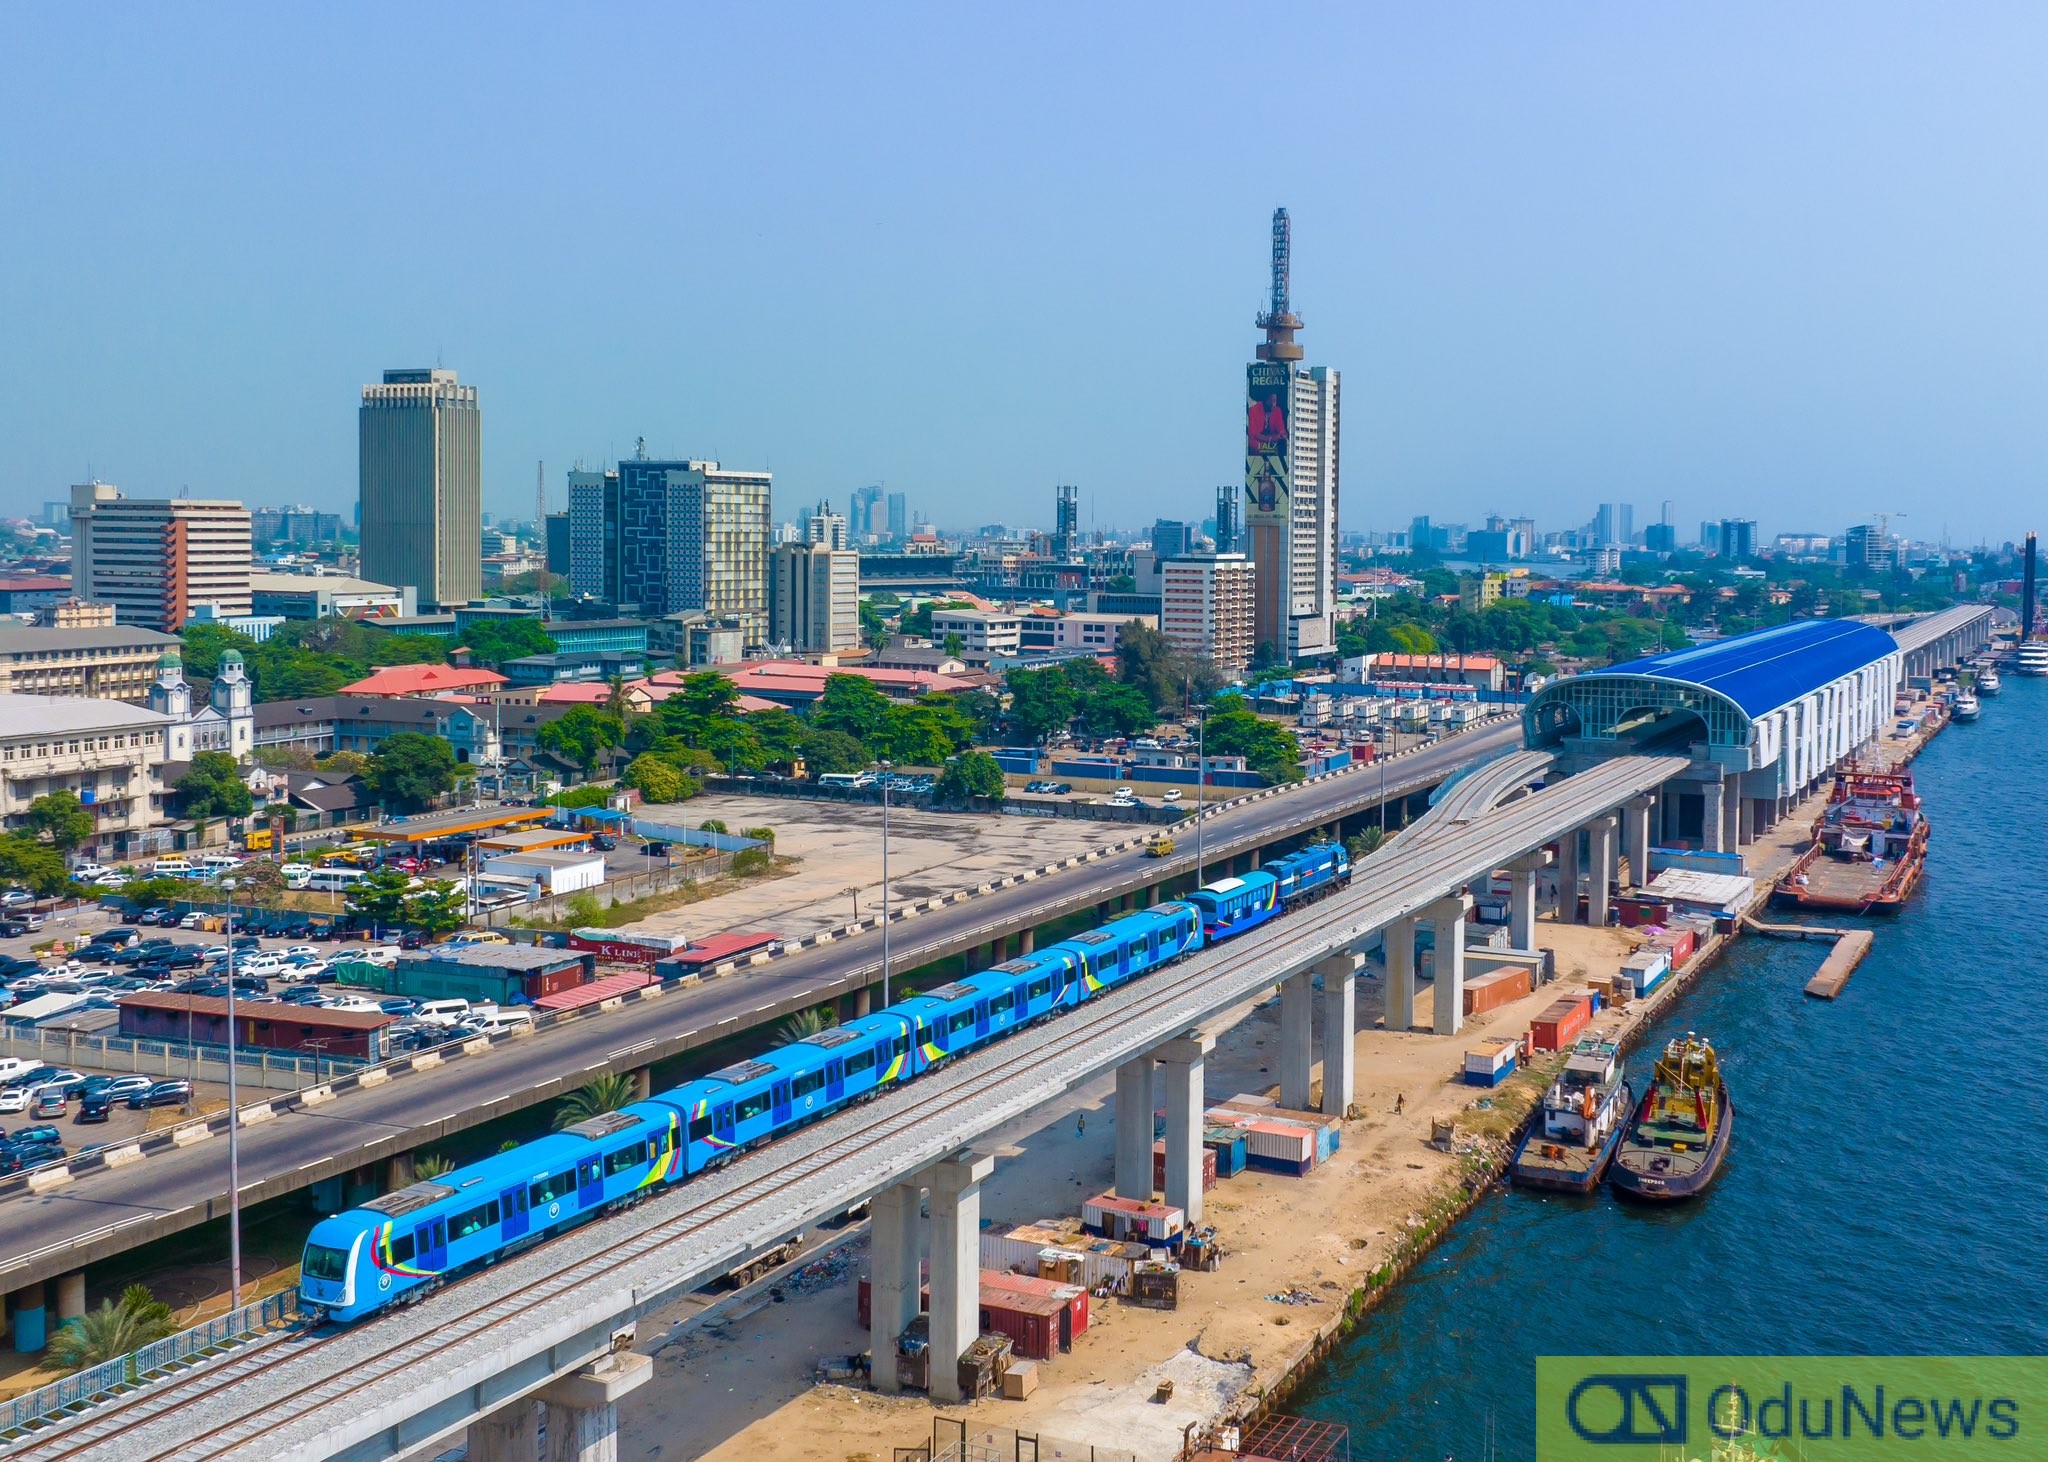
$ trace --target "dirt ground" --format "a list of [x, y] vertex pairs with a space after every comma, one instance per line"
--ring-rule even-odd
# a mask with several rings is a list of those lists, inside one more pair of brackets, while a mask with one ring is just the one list
[[[643, 809], [647, 819], [696, 825], [715, 817], [735, 831], [763, 825], [775, 829], [777, 855], [798, 860], [788, 875], [765, 883], [736, 885], [714, 897], [624, 927], [647, 932], [698, 937], [714, 933], [771, 929], [790, 939], [841, 925], [879, 911], [881, 899], [881, 812], [874, 806], [785, 798], [708, 795], [681, 805]], [[1139, 830], [1124, 824], [990, 814], [938, 814], [899, 808], [891, 811], [889, 849], [892, 900], [911, 901], [944, 895], [1132, 837]]]

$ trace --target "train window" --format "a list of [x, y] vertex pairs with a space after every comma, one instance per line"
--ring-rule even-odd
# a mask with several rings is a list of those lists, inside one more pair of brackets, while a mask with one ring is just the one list
[[909, 1042], [907, 1037], [898, 1037], [894, 1044], [893, 1055], [898, 1058], [906, 1056], [909, 1050]]
[[803, 1097], [823, 1088], [826, 1083], [824, 1072], [810, 1072], [799, 1075], [792, 1080], [792, 1097]]
[[450, 1232], [453, 1239], [459, 1240], [480, 1232], [496, 1220], [487, 1218], [487, 1205], [453, 1215], [450, 1221]]
[[947, 1028], [949, 1033], [971, 1028], [975, 1023], [975, 1013], [971, 1010], [957, 1012], [950, 1018]]
[[662, 1135], [648, 1139], [645, 1161], [651, 1165], [659, 1160], [665, 1148], [665, 1139]]
[[337, 1282], [345, 1279], [350, 1251], [318, 1245], [309, 1245], [305, 1251], [302, 1263], [302, 1276], [312, 1279]]
[[993, 1017], [1010, 1012], [1013, 1008], [1015, 1003], [1013, 994], [1006, 992], [991, 999], [988, 1005], [989, 1015]]
[[763, 1114], [768, 1110], [770, 1103], [769, 1094], [764, 1091], [743, 1099], [737, 1105], [735, 1116], [738, 1121], [746, 1121]]
[[1035, 1000], [1043, 998], [1049, 995], [1051, 991], [1051, 981], [1047, 979], [1032, 982], [1028, 987], [1026, 994], [1027, 1000]]
[[638, 1142], [605, 1155], [603, 1162], [605, 1176], [614, 1177], [632, 1170], [648, 1159], [645, 1155], [646, 1147]]
[[713, 1133], [713, 1123], [711, 1117], [707, 1114], [702, 1116], [694, 1117], [690, 1120], [687, 1134], [689, 1142], [697, 1142], [708, 1138]]
[[580, 1185], [591, 1185], [599, 1182], [601, 1167], [599, 1158], [581, 1159], [578, 1164], [578, 1179]]
[[876, 1052], [872, 1048], [852, 1053], [846, 1057], [843, 1068], [845, 1075], [850, 1077], [871, 1069], [876, 1065]]
[[410, 1262], [415, 1254], [415, 1245], [414, 1236], [410, 1233], [402, 1235], [394, 1235], [387, 1242], [388, 1253], [387, 1262], [394, 1264], [402, 1264]]
[[575, 1191], [577, 1185], [575, 1170], [568, 1170], [558, 1174], [546, 1176], [532, 1184], [529, 1189], [529, 1197], [532, 1206], [538, 1208], [567, 1196]]

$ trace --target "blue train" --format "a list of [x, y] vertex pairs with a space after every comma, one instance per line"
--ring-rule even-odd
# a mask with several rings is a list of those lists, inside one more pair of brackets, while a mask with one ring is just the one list
[[934, 989], [532, 1142], [372, 1200], [318, 1223], [309, 1236], [302, 1263], [301, 1304], [309, 1313], [346, 1323], [422, 1297], [447, 1279], [519, 1251], [602, 1213], [621, 1210], [799, 1125], [885, 1091], [1029, 1023], [1066, 1010], [1349, 882], [1350, 862], [1341, 845], [1326, 842], [1274, 861], [1258, 872], [1206, 885], [1184, 900], [1163, 903]]

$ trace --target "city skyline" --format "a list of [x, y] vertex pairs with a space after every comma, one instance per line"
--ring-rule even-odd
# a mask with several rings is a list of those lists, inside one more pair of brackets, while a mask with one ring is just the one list
[[[482, 475], [485, 510], [525, 517], [534, 462], [615, 464], [644, 433], [654, 454], [774, 473], [778, 518], [870, 483], [971, 523], [1063, 481], [1080, 485], [1080, 527], [1190, 517], [1233, 461], [1243, 341], [1260, 302], [1266, 216], [1284, 201], [1302, 232], [1295, 273], [1317, 356], [1343, 369], [1352, 400], [1344, 529], [1390, 529], [1420, 510], [1473, 522], [1499, 510], [1570, 522], [1613, 499], [1837, 527], [1938, 494], [1954, 542], [2012, 538], [2047, 467], [2031, 414], [2048, 312], [2025, 243], [2045, 230], [2037, 161], [2016, 150], [2042, 121], [2024, 58], [2040, 53], [2048, 21], [2018, 7], [1975, 12], [1966, 28], [1898, 8], [1834, 7], [1793, 16], [1751, 6], [1698, 17], [1595, 6], [1564, 27], [1540, 17], [1334, 16], [1295, 60], [1299, 123], [1277, 151], [1225, 106], [1242, 58], [1218, 11], [1196, 19], [1133, 78], [1113, 58], [1158, 36], [1142, 17], [1097, 17], [1099, 45], [1075, 54], [1057, 20], [947, 16], [905, 53], [876, 26], [823, 12], [789, 33], [760, 18], [645, 15], [600, 27], [515, 15], [447, 87], [418, 86], [430, 57], [476, 37], [459, 10], [423, 20], [422, 46], [397, 56], [346, 17], [220, 12], [173, 21], [137, 12], [116, 45], [62, 12], [22, 17], [20, 54], [37, 56], [0, 98], [0, 117], [40, 143], [0, 161], [0, 179], [32, 225], [0, 241], [13, 342], [0, 381], [26, 428], [0, 434], [0, 510], [27, 515], [90, 472], [142, 495], [304, 501], [343, 513], [354, 498], [353, 396], [390, 364], [446, 362], [493, 404]], [[521, 98], [607, 76], [622, 45], [681, 44], [754, 59], [657, 108], [629, 93], [568, 129]], [[363, 118], [398, 114], [465, 138], [459, 160], [366, 146]], [[649, 225], [577, 230], [578, 252], [558, 248], [564, 222], [623, 198]], [[1115, 409], [1074, 352], [1115, 320]], [[292, 75], [250, 64], [216, 97], [205, 57], [292, 55]], [[421, 227], [458, 266], [398, 269]], [[803, 99], [764, 120], [737, 99], [761, 85]], [[933, 82], [893, 101], [875, 74]], [[103, 106], [68, 108], [89, 73]], [[839, 112], [861, 121], [840, 137], [816, 125]], [[1944, 537], [1924, 508], [1904, 530]], [[707, 228], [683, 196], [717, 201]]]

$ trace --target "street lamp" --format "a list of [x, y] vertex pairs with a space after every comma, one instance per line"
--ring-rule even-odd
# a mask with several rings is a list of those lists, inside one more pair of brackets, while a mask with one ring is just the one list
[[877, 763], [882, 772], [883, 806], [882, 875], [882, 1004], [885, 1009], [890, 1003], [891, 955], [890, 950], [890, 895], [889, 848], [892, 765], [886, 758]]
[[227, 1044], [229, 1125], [228, 1133], [229, 1177], [229, 1212], [231, 1313], [240, 1308], [241, 1256], [239, 1217], [239, 1115], [236, 1048], [235, 936], [233, 894], [236, 880], [224, 879], [221, 885], [226, 896]]

